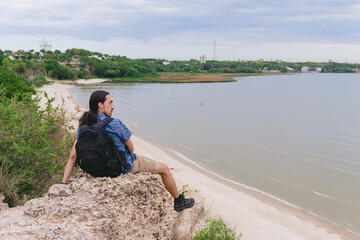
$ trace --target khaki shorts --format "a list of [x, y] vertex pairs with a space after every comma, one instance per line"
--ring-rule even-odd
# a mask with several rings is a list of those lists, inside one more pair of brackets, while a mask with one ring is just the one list
[[131, 173], [146, 172], [152, 172], [155, 170], [157, 162], [151, 159], [144, 156], [138, 155], [136, 155], [136, 157], [134, 161], [133, 169], [129, 172]]

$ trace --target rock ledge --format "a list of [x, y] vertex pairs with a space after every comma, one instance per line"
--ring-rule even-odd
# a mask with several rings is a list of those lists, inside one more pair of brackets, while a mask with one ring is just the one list
[[173, 208], [173, 202], [162, 184], [157, 177], [148, 173], [130, 174], [121, 175], [117, 178], [94, 178], [81, 171], [66, 185], [60, 185], [52, 189], [41, 198], [31, 200], [22, 206], [0, 212], [0, 239], [102, 239], [170, 239], [173, 226], [177, 215]]

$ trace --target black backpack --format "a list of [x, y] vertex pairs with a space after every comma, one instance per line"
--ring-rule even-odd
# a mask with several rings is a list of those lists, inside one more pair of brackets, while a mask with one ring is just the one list
[[116, 177], [120, 175], [123, 171], [126, 164], [126, 158], [123, 152], [116, 147], [113, 140], [104, 129], [103, 127], [110, 122], [113, 118], [108, 118], [89, 126], [85, 124], [80, 126], [79, 134], [77, 142], [75, 146], [76, 150], [77, 157], [75, 165], [79, 165], [81, 169], [95, 177]]

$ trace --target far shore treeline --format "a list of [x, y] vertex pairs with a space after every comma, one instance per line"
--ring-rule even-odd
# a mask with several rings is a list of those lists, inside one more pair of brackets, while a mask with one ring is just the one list
[[349, 73], [357, 71], [357, 64], [353, 63], [321, 62], [292, 62], [270, 61], [215, 61], [209, 60], [202, 64], [199, 60], [192, 59], [187, 61], [170, 61], [163, 59], [131, 59], [124, 56], [117, 56], [88, 51], [83, 49], [77, 49], [73, 48], [62, 52], [58, 50], [52, 51], [48, 51], [42, 50], [38, 52], [31, 50], [27, 51], [19, 50], [15, 52], [10, 50], [0, 50], [0, 64], [8, 65], [18, 74], [29, 79], [36, 79], [41, 76], [48, 76], [54, 79], [63, 80], [68, 80], [98, 78], [107, 78], [119, 81], [131, 78], [144, 78], [155, 79], [170, 73], [179, 74], [194, 74], [205, 73], [234, 74], [238, 73], [245, 74], [269, 72], [300, 72], [303, 67], [307, 67], [307, 71], [313, 71], [333, 73]]

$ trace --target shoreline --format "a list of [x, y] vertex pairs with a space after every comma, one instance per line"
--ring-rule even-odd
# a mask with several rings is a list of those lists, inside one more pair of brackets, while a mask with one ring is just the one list
[[[232, 183], [237, 186], [232, 186], [229, 181], [222, 177], [210, 172], [205, 169], [201, 170], [194, 164], [185, 164], [181, 159], [171, 155], [158, 146], [143, 139], [134, 134], [132, 138], [134, 143], [136, 153], [148, 156], [157, 160], [167, 163], [169, 167], [173, 169], [172, 172], [179, 189], [186, 185], [190, 195], [196, 195], [196, 200], [203, 202], [206, 209], [211, 216], [220, 215], [228, 225], [236, 227], [236, 231], [243, 234], [242, 239], [336, 239], [360, 239], [360, 236], [343, 227], [321, 217], [286, 203], [280, 199], [277, 199], [268, 194], [244, 185]], [[49, 98], [56, 97], [53, 106], [62, 104], [61, 97], [67, 96], [64, 100], [64, 108], [72, 119], [71, 123], [76, 129], [77, 119], [85, 109], [75, 110], [76, 105], [71, 96], [69, 91], [72, 86], [55, 82], [53, 85], [45, 85], [37, 91], [47, 91]], [[88, 80], [87, 83], [92, 84], [97, 84], [94, 81]]]
[[[148, 142], [155, 147], [160, 149], [165, 152], [177, 161], [193, 170], [218, 183], [235, 190], [236, 191], [240, 191], [266, 204], [274, 207], [281, 211], [287, 212], [305, 221], [313, 222], [316, 227], [329, 229], [327, 231], [332, 234], [339, 235], [340, 239], [360, 239], [360, 235], [344, 226], [323, 217], [310, 211], [272, 195], [255, 188], [236, 182], [200, 165], [183, 155], [168, 147], [164, 147], [159, 143], [145, 136], [140, 136], [141, 140]], [[231, 221], [226, 221], [229, 219], [222, 218], [231, 225]], [[317, 238], [300, 238], [303, 239], [319, 239]], [[221, 215], [221, 208], [218, 215]], [[332, 238], [323, 238], [326, 239], [334, 239]], [[248, 239], [243, 236], [243, 239]], [[241, 231], [237, 233], [241, 234]]]

